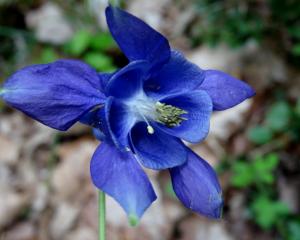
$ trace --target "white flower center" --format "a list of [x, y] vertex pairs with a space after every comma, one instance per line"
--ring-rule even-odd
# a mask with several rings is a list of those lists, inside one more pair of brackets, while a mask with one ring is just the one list
[[160, 101], [155, 101], [147, 96], [146, 96], [144, 92], [140, 92], [132, 98], [125, 103], [127, 106], [129, 111], [133, 113], [136, 117], [136, 121], [144, 121], [147, 125], [147, 130], [149, 134], [153, 134], [155, 129], [151, 126], [149, 122], [154, 121], [165, 125], [170, 128], [176, 127], [180, 125], [182, 121], [186, 120], [188, 119], [182, 116], [183, 115], [189, 113], [184, 110], [174, 106], [159, 102]]
[[152, 121], [156, 119], [157, 118], [156, 109], [156, 102], [152, 99], [145, 95], [145, 93], [141, 91], [141, 92], [137, 94], [132, 98], [125, 103], [127, 106], [129, 111], [133, 113], [136, 117], [136, 121], [143, 121], [147, 123], [147, 129], [149, 134], [153, 134], [154, 130], [152, 126], [150, 125], [149, 120]]

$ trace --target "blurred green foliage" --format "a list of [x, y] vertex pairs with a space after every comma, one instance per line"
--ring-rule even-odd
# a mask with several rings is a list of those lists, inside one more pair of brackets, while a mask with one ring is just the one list
[[193, 40], [199, 41], [203, 41], [212, 45], [216, 45], [219, 41], [225, 42], [232, 46], [239, 46], [249, 39], [261, 40], [264, 29], [264, 27], [262, 19], [252, 7], [250, 1], [236, 1], [232, 0], [228, 1], [208, 0], [196, 0], [200, 18], [197, 36], [200, 37]]
[[[120, 54], [116, 50], [116, 45], [110, 34], [102, 30], [97, 26], [95, 16], [89, 9], [87, 1], [81, 1], [69, 0], [63, 1], [57, 0], [53, 1], [58, 4], [64, 12], [66, 18], [76, 31], [73, 37], [67, 42], [63, 46], [49, 43], [43, 43], [36, 39], [35, 34], [27, 28], [25, 21], [25, 17], [28, 12], [41, 6], [43, 2], [35, 0], [27, 0], [23, 1], [17, 0], [10, 1], [6, 0], [0, 1], [0, 83], [8, 76], [17, 69], [26, 65], [31, 64], [48, 63], [56, 60], [60, 58], [77, 58], [85, 61], [91, 65], [97, 70], [110, 72], [116, 69], [115, 63], [116, 57], [118, 58]], [[121, 58], [121, 65], [125, 60]]]
[[279, 221], [287, 216], [290, 212], [289, 208], [288, 207], [285, 203], [271, 199], [263, 195], [260, 195], [252, 202], [251, 207], [252, 213], [255, 220], [261, 227], [265, 229], [269, 229], [273, 226]]
[[233, 0], [224, 1], [218, 0], [194, 0], [197, 7], [199, 18], [194, 28], [193, 26], [192, 39], [193, 43], [197, 45], [202, 41], [211, 45], [215, 45], [220, 42], [224, 42], [233, 47], [241, 46], [249, 40], [254, 40], [258, 42], [265, 41], [273, 41], [276, 39], [276, 45], [277, 49], [286, 51], [289, 54], [296, 58], [300, 57], [300, 5], [298, 0], [243, 0], [245, 1]]
[[[110, 53], [111, 49], [116, 49], [116, 45], [111, 35], [106, 32], [91, 33], [91, 32], [83, 30], [79, 30], [68, 42], [61, 46], [40, 43], [35, 39], [28, 32], [10, 28], [5, 28], [0, 26], [0, 41], [2, 36], [4, 36], [3, 43], [0, 47], [0, 53], [2, 53], [1, 57], [4, 58], [3, 65], [0, 69], [3, 67], [3, 76], [0, 76], [0, 82], [14, 71], [17, 65], [23, 65], [23, 60], [27, 64], [31, 62], [35, 64], [47, 63], [52, 62], [60, 58], [77, 58], [83, 60], [92, 66], [98, 71], [112, 72], [117, 68], [114, 63], [114, 57]], [[24, 49], [18, 49], [18, 43], [14, 43], [19, 39], [24, 46]], [[19, 52], [11, 52], [12, 49], [17, 49]], [[6, 51], [11, 51], [6, 53]]]
[[300, 97], [297, 101], [295, 109], [295, 112], [296, 116], [300, 117]]
[[[271, 153], [264, 156], [257, 156], [252, 159], [240, 161], [240, 160], [233, 162], [231, 166], [231, 185], [241, 189], [251, 189], [251, 193], [249, 197], [249, 201], [248, 205], [250, 213], [250, 218], [254, 220], [261, 228], [267, 230], [272, 228], [281, 224], [287, 224], [283, 221], [287, 219], [291, 214], [290, 210], [285, 203], [278, 200], [277, 193], [273, 187], [276, 182], [275, 173], [279, 165], [279, 159], [278, 155], [274, 153]], [[286, 233], [280, 232], [282, 236]], [[280, 228], [278, 228], [279, 232]]]
[[90, 39], [92, 36], [90, 32], [83, 30], [81, 30], [76, 32], [71, 40], [65, 44], [65, 48], [64, 51], [69, 54], [75, 56], [79, 56], [88, 49], [88, 48], [90, 44]]
[[294, 219], [290, 221], [289, 222], [287, 228], [286, 230], [285, 228], [285, 235], [287, 240], [299, 240], [300, 238], [300, 217], [298, 216], [299, 217]]
[[41, 50], [40, 55], [37, 60], [38, 63], [47, 63], [52, 62], [58, 59], [59, 59], [59, 55], [57, 53], [54, 48], [50, 47], [45, 47]]
[[281, 132], [286, 130], [289, 124], [291, 117], [291, 108], [287, 101], [281, 101], [273, 104], [270, 108], [266, 115], [266, 125], [268, 125], [271, 130], [275, 132]]
[[65, 53], [72, 57], [79, 57], [99, 71], [111, 72], [117, 69], [113, 62], [113, 58], [105, 53], [110, 49], [116, 47], [115, 43], [112, 37], [109, 33], [105, 32], [101, 32], [94, 34], [88, 31], [84, 30], [79, 30], [81, 31], [76, 32], [73, 37], [70, 41], [66, 43], [63, 49]]
[[296, 141], [300, 139], [300, 120], [299, 107], [300, 103], [299, 99], [296, 104], [290, 104], [287, 100], [283, 100], [275, 101], [268, 109], [266, 113], [262, 124], [252, 127], [248, 132], [248, 136], [251, 141], [256, 144], [260, 145], [274, 141], [277, 139], [281, 139], [283, 144], [285, 144], [286, 138], [292, 141]]
[[96, 51], [105, 51], [111, 48], [117, 47], [113, 39], [111, 34], [107, 32], [103, 32], [101, 33], [95, 34], [90, 40], [90, 47]]
[[278, 165], [279, 162], [277, 154], [269, 154], [263, 157], [259, 156], [249, 162], [245, 161], [235, 161], [232, 167], [233, 174], [231, 178], [231, 184], [236, 187], [246, 187], [257, 184], [259, 186], [262, 184], [274, 184], [274, 171]]
[[106, 55], [99, 53], [93, 52], [89, 52], [83, 57], [84, 61], [92, 66], [96, 69], [100, 71], [111, 72], [115, 71], [116, 69], [117, 68], [113, 65], [113, 61], [112, 58]]
[[269, 128], [265, 126], [256, 126], [252, 128], [251, 128], [248, 134], [249, 139], [253, 142], [257, 144], [263, 144], [269, 142], [273, 137], [273, 133], [270, 128]]
[[[254, 148], [251, 153], [236, 160], [222, 164], [231, 172], [230, 185], [246, 193], [247, 197], [247, 204], [250, 218], [264, 230], [276, 230], [283, 240], [300, 240], [300, 219], [291, 210], [286, 203], [280, 200], [277, 186], [278, 182], [277, 176], [282, 169], [280, 166], [280, 153], [286, 151], [286, 147], [297, 146], [300, 136], [300, 98], [295, 102], [287, 100], [282, 92], [279, 92], [272, 104], [266, 106], [266, 110], [261, 124], [250, 128], [247, 135], [250, 141], [254, 144]], [[291, 159], [288, 161], [297, 161], [298, 159]]]

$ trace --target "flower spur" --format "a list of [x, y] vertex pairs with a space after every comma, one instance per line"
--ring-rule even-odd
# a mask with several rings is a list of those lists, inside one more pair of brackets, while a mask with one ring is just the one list
[[141, 166], [156, 170], [169, 169], [174, 190], [177, 196], [186, 207], [203, 215], [214, 218], [220, 218], [223, 203], [220, 185], [213, 169], [208, 163], [183, 144], [182, 140], [193, 143], [198, 143], [205, 139], [209, 131], [209, 122], [212, 111], [218, 111], [230, 108], [253, 96], [254, 90], [245, 83], [217, 70], [203, 70], [189, 61], [178, 51], [171, 49], [166, 38], [136, 17], [118, 8], [110, 6], [106, 9], [107, 23], [114, 38], [129, 61], [128, 65], [114, 73], [98, 73], [84, 62], [73, 60], [60, 60], [49, 64], [35, 65], [23, 68], [15, 73], [5, 82], [0, 94], [8, 104], [47, 126], [63, 131], [67, 130], [78, 121], [93, 127], [94, 135], [102, 142], [93, 155], [90, 169], [93, 183], [100, 189], [118, 201], [134, 224], [157, 197], [149, 180]]

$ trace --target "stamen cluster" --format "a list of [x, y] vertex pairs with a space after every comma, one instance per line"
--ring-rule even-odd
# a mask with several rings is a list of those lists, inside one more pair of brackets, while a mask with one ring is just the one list
[[157, 118], [156, 120], [160, 123], [164, 124], [168, 127], [175, 127], [180, 125], [182, 121], [187, 120], [187, 118], [181, 116], [184, 114], [187, 114], [188, 112], [174, 106], [163, 103], [158, 102], [156, 104], [156, 108]]

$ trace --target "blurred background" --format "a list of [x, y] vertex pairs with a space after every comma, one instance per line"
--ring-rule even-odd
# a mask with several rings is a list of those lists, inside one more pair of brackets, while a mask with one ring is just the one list
[[[136, 15], [167, 36], [172, 46], [184, 52], [187, 58], [205, 69], [217, 69], [225, 71], [245, 81], [255, 88], [258, 95], [230, 110], [214, 113], [211, 122], [211, 132], [206, 141], [192, 148], [211, 163], [218, 172], [223, 189], [225, 204], [222, 221], [212, 221], [197, 215], [184, 208], [176, 198], [171, 186], [168, 172], [148, 172], [159, 197], [146, 213], [137, 228], [129, 227], [125, 214], [112, 199], [107, 198], [108, 240], [253, 240], [266, 240], [273, 239], [300, 240], [300, 44], [300, 2], [296, 0], [172, 0], [127, 0], [121, 6]], [[92, 136], [89, 128], [79, 124], [67, 132], [59, 132], [43, 126], [0, 102], [0, 240], [97, 240], [97, 214], [96, 191], [91, 182], [89, 172], [89, 161], [98, 143]], [[99, 71], [112, 71], [125, 65], [127, 61], [107, 31], [104, 13], [107, 0], [57, 0], [53, 1], [39, 0], [0, 0], [0, 82], [4, 81], [11, 73], [24, 66], [35, 63], [47, 63], [60, 58], [76, 58], [84, 60]]]

